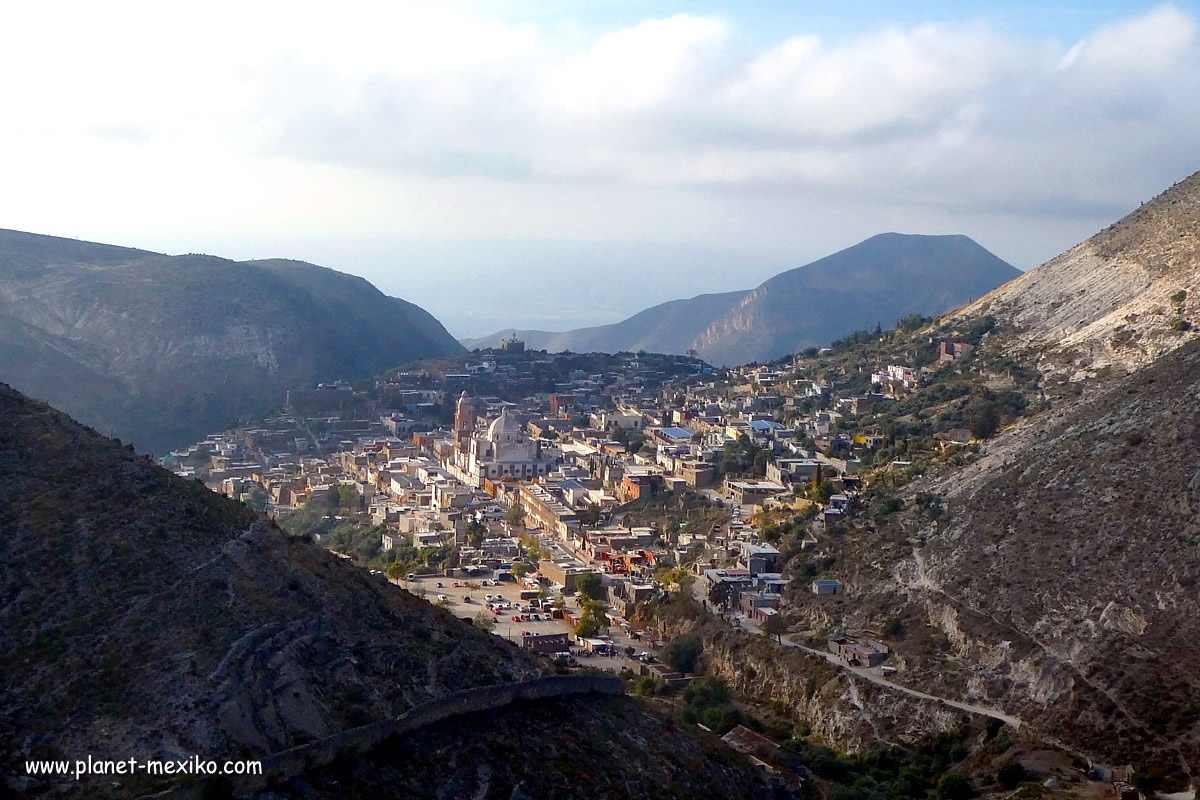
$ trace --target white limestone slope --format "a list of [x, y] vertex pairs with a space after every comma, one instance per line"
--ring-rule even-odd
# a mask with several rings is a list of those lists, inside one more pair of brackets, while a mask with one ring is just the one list
[[[1196, 173], [1093, 237], [957, 311], [955, 316], [976, 317], [991, 314], [1012, 326], [1016, 344], [1040, 350], [1073, 354], [1091, 373], [1109, 366], [1126, 372], [1150, 362], [1199, 335], [1200, 322], [1200, 173]], [[1181, 321], [1192, 324], [1193, 331], [1180, 331]]]

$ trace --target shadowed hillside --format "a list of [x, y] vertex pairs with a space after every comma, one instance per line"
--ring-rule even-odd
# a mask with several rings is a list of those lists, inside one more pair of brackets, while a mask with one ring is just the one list
[[138, 450], [160, 452], [190, 442], [241, 417], [260, 415], [284, 402], [286, 391], [324, 381], [367, 378], [406, 360], [456, 353], [462, 349], [432, 316], [411, 303], [385, 296], [363, 279], [297, 261], [238, 262], [202, 255], [174, 256], [11, 231], [0, 231], [0, 378], [27, 394], [47, 401], [100, 430], [134, 443]]

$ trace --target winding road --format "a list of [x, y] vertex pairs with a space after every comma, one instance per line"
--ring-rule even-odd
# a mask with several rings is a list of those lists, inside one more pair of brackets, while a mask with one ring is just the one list
[[[847, 664], [830, 652], [820, 650], [783, 638], [781, 642], [783, 646], [795, 648], [815, 656], [822, 657], [834, 666], [872, 683], [925, 700], [936, 702], [966, 712], [989, 717], [1003, 722], [1018, 730], [1023, 725], [1021, 720], [1002, 711], [992, 708], [925, 693], [891, 681], [867, 668], [855, 667]], [[738, 621], [742, 628], [752, 633], [762, 635], [762, 631], [755, 625], [744, 619]]]

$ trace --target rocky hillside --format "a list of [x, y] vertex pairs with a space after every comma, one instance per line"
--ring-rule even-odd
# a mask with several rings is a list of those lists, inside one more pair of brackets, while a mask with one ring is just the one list
[[482, 800], [523, 800], [577, 796], [642, 799], [712, 797], [766, 800], [800, 797], [799, 791], [750, 766], [715, 738], [649, 707], [634, 698], [606, 698], [583, 704], [566, 701], [544, 701], [475, 720], [469, 727], [451, 720], [422, 731], [419, 737], [397, 738], [359, 757], [351, 758], [260, 795], [260, 800], [343, 800], [350, 797], [389, 800], [417, 797], [444, 800], [472, 797]]
[[[1200, 337], [1172, 320], [1188, 319], [1192, 289], [1200, 280], [1198, 180], [1195, 175], [1095, 237], [914, 337], [990, 315], [995, 326], [964, 369], [976, 392], [1011, 390], [1016, 373], [1036, 374], [1029, 413], [972, 452], [919, 466], [924, 473], [897, 492], [899, 513], [863, 513], [838, 534], [831, 575], [846, 582], [846, 595], [829, 603], [797, 590], [795, 626], [810, 630], [891, 631], [896, 681], [944, 696], [1004, 710], [1022, 721], [1021, 730], [1088, 761], [1135, 765], [1142, 785], [1181, 790], [1200, 773], [1200, 666], [1189, 648], [1200, 629], [1193, 607], [1200, 583]], [[897, 478], [876, 476], [884, 492]]]
[[157, 757], [273, 751], [404, 710], [439, 693], [539, 674], [538, 665], [431, 605], [335, 557], [196, 483], [182, 480], [48, 407], [0, 385], [0, 673], [0, 770], [28, 757]]
[[143, 251], [11, 231], [0, 231], [0, 377], [21, 391], [47, 401], [97, 429], [132, 442], [141, 451], [161, 452], [194, 440], [245, 415], [258, 416], [283, 403], [287, 389], [304, 387], [319, 381], [366, 378], [406, 360], [461, 352], [461, 347], [433, 317], [415, 305], [382, 294], [363, 279], [301, 262], [276, 260], [239, 263], [206, 255], [167, 256]]
[[1196, 173], [1099, 233], [1038, 268], [961, 310], [961, 316], [993, 315], [1014, 327], [1014, 346], [1075, 356], [1069, 365], [1085, 374], [1111, 366], [1125, 371], [1147, 363], [1187, 341], [1200, 322], [1200, 173]]
[[[544, 663], [300, 538], [292, 537], [243, 506], [156, 467], [149, 459], [0, 384], [0, 716], [0, 788], [39, 793], [53, 789], [84, 796], [131, 796], [162, 785], [145, 776], [123, 781], [37, 781], [24, 774], [27, 759], [218, 759], [259, 757], [406, 712], [416, 705], [465, 689], [524, 681], [544, 674]], [[588, 748], [594, 718], [616, 728], [635, 721], [630, 736], [643, 736], [644, 748], [626, 753], [627, 781], [638, 797], [653, 793], [647, 781], [663, 776], [661, 760], [677, 758], [672, 779], [685, 787], [696, 769], [698, 786], [758, 786], [761, 778], [746, 762], [726, 755], [712, 767], [699, 766], [697, 745], [635, 708], [602, 706], [592, 712], [577, 698], [569, 716], [554, 711], [555, 729], [566, 729], [561, 752], [550, 738], [529, 765], [571, 761], [573, 747]], [[444, 723], [443, 736], [458, 739], [469, 724], [477, 753], [524, 741], [520, 717], [507, 724], [499, 713], [494, 720]], [[459, 765], [491, 774], [496, 787], [526, 780], [498, 755], [495, 761]], [[608, 767], [584, 760], [578, 774], [595, 778]]]
[[[965, 236], [930, 236], [884, 233], [810, 264], [777, 275], [751, 291], [705, 295], [655, 306], [614, 325], [563, 332], [519, 331], [530, 348], [575, 352], [637, 350], [683, 354], [691, 350], [712, 364], [731, 365], [774, 359], [808, 347], [819, 347], [856, 330], [890, 325], [908, 314], [939, 314], [980, 296], [1019, 275], [1018, 271]], [[504, 333], [464, 342], [469, 348], [495, 346]]]

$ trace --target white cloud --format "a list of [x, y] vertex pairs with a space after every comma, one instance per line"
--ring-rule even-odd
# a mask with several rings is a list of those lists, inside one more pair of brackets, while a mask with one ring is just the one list
[[[137, 230], [174, 231], [181, 237], [265, 230], [280, 240], [314, 233], [664, 241], [790, 251], [843, 243], [886, 227], [964, 230], [982, 238], [1005, 236], [996, 249], [1032, 259], [1195, 169], [1196, 130], [1200, 130], [1200, 39], [1196, 18], [1171, 4], [1107, 25], [1073, 44], [1019, 36], [984, 23], [880, 27], [833, 40], [804, 30], [780, 30], [774, 42], [755, 41], [730, 17], [684, 14], [598, 29], [559, 15], [516, 23], [489, 16], [487, 5], [353, 1], [342, 3], [217, 1], [188, 7], [157, 2], [17, 4], [7, 10], [0, 31], [0, 175], [0, 223], [151, 244]], [[1029, 241], [1012, 239], [1026, 225]]]

